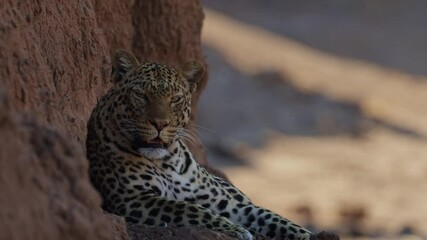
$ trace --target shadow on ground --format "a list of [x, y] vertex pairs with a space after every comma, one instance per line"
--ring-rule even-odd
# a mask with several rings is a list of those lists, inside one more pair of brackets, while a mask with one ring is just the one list
[[427, 140], [427, 137], [413, 130], [364, 115], [360, 106], [356, 103], [346, 102], [332, 99], [319, 93], [308, 92], [298, 88], [280, 74], [274, 71], [265, 72], [252, 76], [243, 73], [234, 68], [216, 51], [206, 45], [204, 49], [210, 68], [210, 81], [200, 102], [197, 128], [200, 133], [211, 160], [217, 165], [228, 166], [247, 164], [240, 153], [247, 148], [261, 147], [268, 137], [278, 134], [319, 137], [325, 136], [344, 135], [356, 138], [362, 137], [373, 128], [382, 128], [417, 139]]

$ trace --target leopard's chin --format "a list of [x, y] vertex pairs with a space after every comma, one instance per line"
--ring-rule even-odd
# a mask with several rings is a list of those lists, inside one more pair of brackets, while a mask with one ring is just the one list
[[169, 153], [168, 149], [171, 144], [163, 141], [163, 140], [158, 137], [149, 141], [145, 141], [140, 137], [136, 137], [134, 140], [134, 144], [135, 148], [138, 152], [140, 154], [145, 158], [152, 160], [162, 159], [166, 157]]
[[169, 150], [168, 152], [167, 148], [159, 147], [142, 147], [138, 149], [138, 151], [143, 157], [148, 159], [151, 160], [157, 160], [162, 159], [168, 156], [169, 154]]

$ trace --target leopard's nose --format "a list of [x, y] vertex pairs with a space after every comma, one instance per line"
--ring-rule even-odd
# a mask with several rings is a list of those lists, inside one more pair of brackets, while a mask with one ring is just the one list
[[151, 120], [150, 122], [159, 132], [165, 128], [165, 127], [169, 125], [169, 121], [165, 120]]

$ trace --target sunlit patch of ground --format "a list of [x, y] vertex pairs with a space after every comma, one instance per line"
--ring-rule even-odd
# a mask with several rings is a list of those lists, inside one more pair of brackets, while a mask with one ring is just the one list
[[[361, 234], [372, 238], [380, 236], [384, 239], [404, 239], [407, 233], [416, 239], [415, 235], [427, 237], [427, 83], [426, 79], [357, 60], [335, 56], [306, 46], [270, 32], [234, 20], [207, 9], [207, 16], [204, 27], [203, 41], [207, 46], [207, 60], [210, 65], [210, 82], [201, 100], [199, 121], [208, 130], [200, 129], [212, 160], [227, 158], [241, 159], [233, 164], [216, 161], [230, 177], [233, 183], [243, 190], [255, 203], [271, 209], [297, 222], [312, 226], [316, 229], [332, 229], [348, 236]], [[266, 82], [267, 88], [261, 84], [271, 75], [278, 75], [273, 82]], [[281, 90], [285, 97], [280, 97]], [[232, 99], [246, 99], [241, 101]]]
[[[369, 133], [362, 139], [354, 139], [340, 136], [316, 138], [312, 137], [287, 137], [279, 135], [270, 138], [263, 148], [242, 153], [250, 162], [250, 167], [225, 169], [232, 181], [251, 197], [254, 202], [272, 209], [299, 222], [314, 224], [317, 228], [337, 229], [375, 235], [384, 233], [396, 234], [408, 226], [425, 233], [427, 218], [427, 198], [425, 190], [427, 186], [427, 163], [425, 159], [427, 152], [419, 149], [426, 149], [426, 144], [410, 137], [396, 136], [396, 134], [385, 130], [378, 129]], [[345, 226], [351, 222], [351, 226]]]

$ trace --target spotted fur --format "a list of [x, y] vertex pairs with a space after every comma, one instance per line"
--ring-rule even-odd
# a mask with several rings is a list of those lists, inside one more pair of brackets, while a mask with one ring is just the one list
[[93, 111], [88, 123], [87, 154], [90, 164], [90, 173], [91, 181], [101, 194], [103, 199], [103, 207], [106, 211], [123, 216], [131, 223], [159, 226], [197, 226], [223, 232], [240, 239], [252, 239], [252, 233], [258, 233], [272, 238], [301, 239], [309, 239], [311, 235], [309, 231], [266, 209], [256, 206], [240, 190], [221, 178], [212, 175], [197, 163], [182, 139], [193, 137], [184, 128], [189, 119], [191, 95], [203, 73], [203, 65], [196, 63], [189, 64], [182, 71], [160, 64], [144, 62], [140, 64], [133, 55], [119, 50], [114, 59], [113, 79], [116, 83], [99, 102]]

